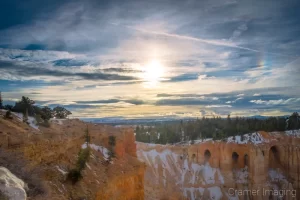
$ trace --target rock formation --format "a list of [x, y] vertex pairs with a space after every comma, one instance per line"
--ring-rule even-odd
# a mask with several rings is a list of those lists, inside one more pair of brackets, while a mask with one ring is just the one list
[[[97, 199], [106, 200], [116, 199], [121, 200], [125, 200], [129, 199], [140, 200], [144, 199], [144, 175], [145, 165], [139, 161], [136, 156], [136, 147], [134, 134], [132, 129], [124, 128], [116, 128], [109, 126], [87, 123], [76, 119], [52, 121], [50, 127], [38, 127], [38, 129], [24, 123], [13, 114], [13, 119], [4, 119], [0, 116], [0, 165], [8, 169], [17, 177], [23, 180], [28, 187], [26, 191], [28, 198], [34, 200], [42, 200], [46, 199], [57, 200], [78, 200], [80, 199], [93, 200]], [[84, 147], [85, 141], [85, 132], [88, 126], [90, 137], [91, 152], [90, 157], [82, 173], [82, 179], [74, 185], [65, 178], [69, 170], [75, 167], [79, 151]], [[115, 136], [116, 142], [114, 149], [116, 157], [109, 162], [104, 151], [110, 149], [108, 141], [108, 136]]]
[[251, 199], [255, 200], [280, 199], [298, 199], [295, 197], [300, 195], [299, 190], [299, 157], [300, 131], [288, 131], [283, 133], [275, 132], [271, 133], [261, 132], [228, 138], [226, 141], [196, 141], [196, 144], [190, 145], [160, 145], [137, 143], [138, 154], [138, 158], [147, 165], [145, 176], [145, 199], [188, 199], [192, 200], [201, 199]]
[[27, 196], [25, 190], [25, 185], [23, 181], [18, 178], [7, 169], [3, 167], [0, 167], [0, 189], [1, 193], [7, 197], [11, 200], [26, 200]]

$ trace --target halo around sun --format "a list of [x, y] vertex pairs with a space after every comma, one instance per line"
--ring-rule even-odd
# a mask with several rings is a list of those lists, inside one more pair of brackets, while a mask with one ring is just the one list
[[164, 68], [160, 61], [155, 59], [154, 59], [149, 62], [149, 63], [145, 65], [145, 68], [143, 76], [144, 80], [147, 84], [147, 86], [153, 87], [157, 85], [162, 78], [164, 74]]

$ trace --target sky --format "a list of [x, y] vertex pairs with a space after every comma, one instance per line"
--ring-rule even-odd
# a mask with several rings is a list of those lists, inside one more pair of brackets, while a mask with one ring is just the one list
[[40, 106], [54, 106], [61, 105], [72, 111], [73, 117], [88, 118], [174, 118], [213, 116], [252, 116], [256, 115], [273, 116], [287, 115], [300, 110], [300, 16], [299, 12], [300, 4], [298, 0], [180, 0], [114, 0], [110, 1], [92, 0], [81, 1], [61, 0], [1, 0], [0, 5], [0, 89], [5, 104], [13, 104], [23, 96], [28, 96]]

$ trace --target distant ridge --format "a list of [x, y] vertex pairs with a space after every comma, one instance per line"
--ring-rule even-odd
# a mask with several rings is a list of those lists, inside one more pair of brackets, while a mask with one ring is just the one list
[[[158, 118], [154, 117], [144, 118], [132, 118], [116, 117], [96, 118], [79, 118], [82, 120], [88, 122], [104, 124], [119, 125], [127, 125], [144, 124], [163, 123], [172, 123], [177, 122], [182, 120], [185, 121], [195, 120], [198, 118], [194, 117], [190, 117], [180, 118], [178, 117], [173, 116], [169, 117], [162, 117]], [[254, 115], [255, 116], [248, 116], [244, 118], [254, 118], [263, 120], [271, 116]], [[284, 117], [286, 118], [290, 116], [286, 115], [284, 116], [272, 116], [273, 117]], [[236, 116], [232, 116], [233, 119]], [[222, 118], [225, 119], [227, 118]]]

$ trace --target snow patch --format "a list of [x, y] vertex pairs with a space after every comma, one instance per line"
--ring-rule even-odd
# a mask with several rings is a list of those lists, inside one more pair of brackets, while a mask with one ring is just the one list
[[228, 137], [227, 139], [227, 143], [231, 143], [244, 144], [252, 143], [256, 145], [259, 144], [263, 143], [267, 143], [270, 141], [266, 139], [260, 134], [261, 133], [256, 132], [255, 133], [245, 134], [241, 136], [240, 135]]
[[225, 192], [226, 196], [227, 196], [228, 200], [239, 200], [239, 198], [237, 194], [230, 194], [227, 192]]
[[63, 122], [67, 119], [59, 119], [53, 118], [49, 120], [51, 121], [49, 122], [54, 123], [59, 125], [63, 125]]
[[282, 181], [284, 182], [288, 182], [286, 178], [281, 172], [279, 169], [269, 169], [269, 170], [268, 174], [271, 181], [274, 182], [278, 182]]
[[[205, 164], [200, 164], [189, 160], [187, 156], [175, 153], [168, 149], [165, 149], [159, 153], [156, 149], [152, 149], [147, 151], [142, 150], [138, 150], [137, 154], [139, 159], [147, 164], [149, 170], [151, 170], [156, 182], [157, 184], [161, 179], [163, 182], [163, 186], [166, 187], [166, 181], [174, 181], [175, 184], [179, 186], [182, 191], [183, 195], [187, 198], [191, 200], [195, 200], [200, 198], [203, 196], [204, 190], [206, 190], [204, 186], [207, 185], [207, 189], [209, 193], [211, 199], [222, 199], [223, 194], [219, 186], [220, 183], [224, 185], [224, 179], [219, 168], [212, 168], [207, 161]], [[203, 186], [199, 188], [199, 184]], [[193, 187], [193, 185], [197, 185], [197, 187]]]
[[[106, 148], [102, 146], [100, 146], [93, 144], [89, 144], [89, 147], [97, 151], [102, 153], [103, 154], [103, 158], [107, 161], [108, 161], [110, 156], [109, 157], [109, 153], [110, 151]], [[82, 145], [82, 149], [88, 148], [87, 147], [87, 143], [85, 143]]]
[[208, 189], [210, 193], [210, 199], [218, 200], [222, 200], [221, 199], [223, 195], [222, 196], [222, 192], [220, 188], [220, 187], [215, 186], [213, 187], [208, 188]]
[[91, 168], [89, 164], [87, 162], [86, 165], [91, 171]]
[[[35, 118], [30, 116], [28, 116], [28, 120], [29, 126], [30, 126], [35, 129], [38, 130], [39, 130], [39, 127], [37, 126], [37, 122]], [[12, 114], [16, 116], [19, 121], [23, 121], [23, 114], [21, 113], [12, 112]]]
[[63, 174], [61, 175], [66, 175], [68, 172], [62, 169], [58, 166], [56, 166], [57, 170]]
[[233, 170], [235, 181], [237, 183], [247, 183], [248, 181], [249, 174], [248, 169], [248, 168], [246, 165], [245, 168], [237, 169]]
[[204, 192], [204, 188], [200, 187], [194, 188], [196, 187], [192, 187], [188, 188], [184, 188], [183, 193], [183, 194], [185, 197], [190, 199], [191, 200], [195, 200], [200, 198], [198, 197], [202, 197]]
[[300, 138], [300, 130], [291, 130], [289, 131], [285, 131], [285, 133], [286, 135], [295, 137]]

